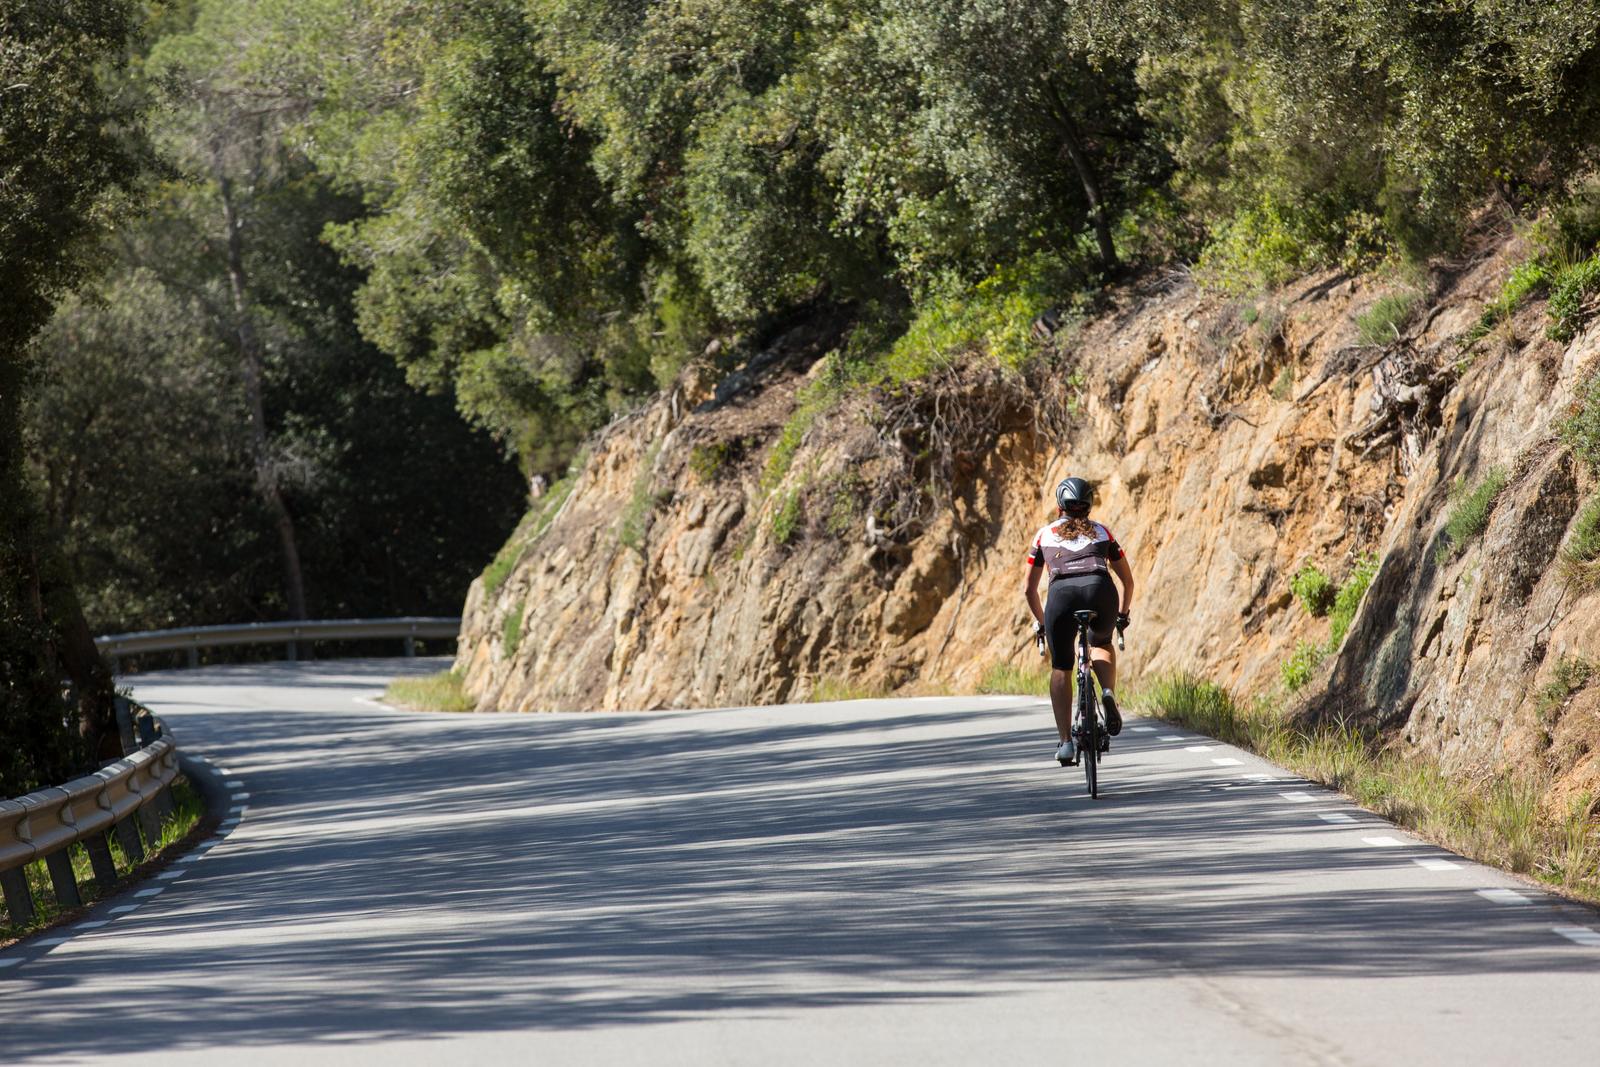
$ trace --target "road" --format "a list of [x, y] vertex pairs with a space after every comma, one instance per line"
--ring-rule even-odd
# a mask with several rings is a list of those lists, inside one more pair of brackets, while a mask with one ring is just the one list
[[1088, 801], [1080, 772], [1056, 767], [1048, 709], [1033, 698], [961, 697], [623, 715], [431, 715], [393, 711], [372, 702], [392, 672], [439, 665], [386, 660], [206, 669], [140, 677], [136, 694], [165, 717], [184, 746], [226, 771], [242, 817], [172, 878], [109, 902], [47, 946], [34, 942], [0, 953], [0, 1061], [18, 1062], [267, 1064], [536, 1062], [545, 1064], [1156, 1063], [1279, 1064], [1594, 1063], [1600, 1039], [1600, 915], [1438, 850], [1252, 756], [1161, 725], [1132, 720], [1105, 768], [1106, 796]]

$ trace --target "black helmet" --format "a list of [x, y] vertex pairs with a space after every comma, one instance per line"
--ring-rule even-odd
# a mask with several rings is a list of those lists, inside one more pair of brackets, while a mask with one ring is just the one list
[[1056, 489], [1056, 500], [1059, 508], [1065, 510], [1074, 505], [1080, 506], [1085, 512], [1093, 503], [1094, 492], [1092, 485], [1082, 478], [1068, 477], [1059, 483]]

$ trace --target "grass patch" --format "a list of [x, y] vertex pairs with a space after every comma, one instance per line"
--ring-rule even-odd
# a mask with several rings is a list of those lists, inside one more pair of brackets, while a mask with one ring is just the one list
[[832, 676], [822, 676], [816, 680], [810, 693], [807, 698], [808, 702], [830, 702], [880, 698], [888, 695], [889, 689], [881, 684], [864, 684]]
[[1535, 697], [1534, 712], [1537, 721], [1547, 729], [1554, 723], [1557, 712], [1573, 694], [1582, 689], [1595, 674], [1595, 665], [1584, 658], [1564, 656], [1559, 657], [1552, 671], [1550, 680], [1539, 690]]
[[1285, 364], [1269, 386], [1269, 394], [1274, 400], [1281, 401], [1287, 400], [1291, 397], [1295, 381], [1295, 375], [1292, 366]]
[[1411, 319], [1422, 302], [1421, 293], [1412, 290], [1384, 295], [1356, 319], [1358, 340], [1364, 345], [1381, 345], [1395, 340], [1400, 336], [1401, 330]]
[[1035, 667], [1017, 665], [1007, 662], [993, 663], [984, 673], [977, 686], [977, 692], [984, 694], [1020, 694], [1048, 696], [1051, 670], [1047, 664]]
[[1290, 590], [1308, 613], [1315, 617], [1326, 615], [1337, 593], [1337, 587], [1327, 575], [1314, 565], [1308, 562], [1290, 579]]
[[[188, 836], [205, 816], [205, 805], [199, 793], [186, 777], [180, 776], [170, 785], [174, 809], [173, 814], [162, 820], [157, 838], [153, 841], [146, 839], [142, 827], [139, 831], [146, 851], [145, 863], [135, 866], [123, 851], [115, 834], [106, 835], [110, 852], [121, 883], [129, 875], [148, 868], [162, 858], [162, 853]], [[39, 860], [22, 868], [35, 905], [34, 921], [24, 924], [12, 922], [10, 914], [0, 898], [0, 944], [45, 929], [67, 914], [57, 905], [44, 861]], [[68, 848], [75, 879], [85, 908], [107, 896], [93, 880], [93, 870], [86, 848], [80, 843]]]
[[631, 490], [629, 499], [618, 522], [616, 535], [619, 543], [643, 556], [644, 553], [644, 537], [656, 506], [659, 501], [653, 489], [653, 482], [655, 465], [662, 444], [658, 441], [651, 444], [642, 459]]
[[507, 615], [503, 623], [502, 630], [503, 648], [507, 656], [514, 656], [520, 645], [523, 631], [523, 615], [526, 604], [525, 600], [519, 600]]
[[1443, 565], [1460, 554], [1468, 543], [1482, 533], [1486, 527], [1496, 499], [1506, 483], [1505, 471], [1495, 467], [1474, 487], [1468, 491], [1464, 479], [1457, 479], [1450, 492], [1450, 497], [1453, 503], [1444, 527], [1442, 540], [1436, 552], [1436, 562]]
[[1567, 580], [1585, 590], [1600, 584], [1600, 495], [1594, 495], [1579, 509], [1566, 542], [1560, 553], [1560, 567]]
[[775, 542], [781, 545], [789, 544], [799, 532], [801, 513], [801, 491], [797, 488], [789, 491], [774, 512], [771, 521], [771, 533]]
[[1495, 299], [1484, 308], [1477, 323], [1469, 332], [1467, 339], [1471, 343], [1486, 336], [1502, 323], [1510, 320], [1517, 310], [1526, 300], [1548, 289], [1552, 270], [1540, 259], [1531, 259], [1514, 268]]
[[397, 678], [387, 686], [383, 698], [388, 703], [417, 710], [429, 711], [466, 712], [475, 710], [476, 701], [467, 694], [464, 685], [464, 677], [454, 669], [425, 676]]
[[1548, 783], [1537, 774], [1503, 777], [1481, 784], [1448, 779], [1434, 759], [1385, 751], [1376, 740], [1342, 723], [1304, 727], [1288, 722], [1270, 700], [1242, 706], [1223, 688], [1186, 674], [1170, 674], [1153, 680], [1133, 694], [1130, 703], [1139, 710], [1252, 751], [1300, 775], [1342, 791], [1364, 807], [1465, 856], [1537, 878], [1590, 901], [1600, 902], [1600, 821], [1594, 817], [1592, 798], [1579, 798], [1560, 818], [1541, 815], [1540, 802]]
[[1600, 374], [1595, 374], [1588, 379], [1580, 389], [1571, 412], [1558, 426], [1558, 431], [1563, 441], [1576, 457], [1585, 462], [1594, 473], [1600, 474]]

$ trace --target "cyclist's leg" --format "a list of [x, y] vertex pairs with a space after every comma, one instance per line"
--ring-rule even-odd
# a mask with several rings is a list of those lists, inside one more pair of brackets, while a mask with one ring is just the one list
[[1106, 714], [1107, 732], [1115, 737], [1121, 731], [1121, 715], [1113, 692], [1116, 684], [1116, 656], [1112, 641], [1118, 600], [1116, 590], [1108, 576], [1096, 584], [1092, 592], [1093, 608], [1097, 613], [1094, 626], [1089, 635], [1092, 668], [1102, 690], [1102, 699]]
[[1056, 584], [1051, 586], [1046, 599], [1044, 625], [1052, 666], [1050, 688], [1052, 708], [1060, 740], [1067, 740], [1071, 735], [1073, 711], [1072, 700], [1072, 671], [1074, 666], [1077, 625], [1071, 613], [1072, 605], [1066, 589]]

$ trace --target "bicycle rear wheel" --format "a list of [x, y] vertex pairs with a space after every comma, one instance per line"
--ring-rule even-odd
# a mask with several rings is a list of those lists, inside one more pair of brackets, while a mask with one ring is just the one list
[[1087, 672], [1081, 672], [1078, 678], [1077, 715], [1081, 735], [1080, 756], [1084, 770], [1088, 792], [1092, 800], [1098, 798], [1098, 766], [1100, 751], [1100, 740], [1098, 730], [1098, 719], [1094, 710], [1093, 683]]

